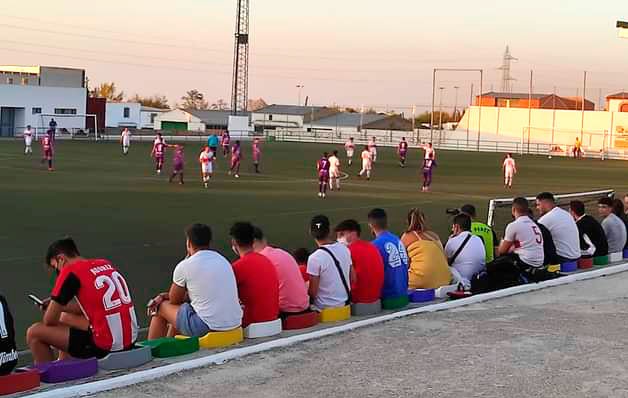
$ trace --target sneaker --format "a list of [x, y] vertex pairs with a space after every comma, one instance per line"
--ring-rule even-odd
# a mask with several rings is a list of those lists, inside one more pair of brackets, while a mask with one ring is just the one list
[[320, 192], [318, 193], [318, 197], [322, 197], [323, 194]]
[[325, 197], [326, 199], [326, 195], [324, 192], [322, 195], [323, 200]]
[[234, 175], [235, 178], [239, 178], [239, 175], [237, 174]]

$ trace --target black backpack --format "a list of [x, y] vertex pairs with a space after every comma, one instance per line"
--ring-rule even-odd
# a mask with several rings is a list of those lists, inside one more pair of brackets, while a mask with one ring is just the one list
[[16, 350], [15, 334], [14, 325], [14, 321], [10, 311], [6, 299], [0, 294], [0, 376], [10, 374], [17, 364], [18, 358], [18, 354]]
[[519, 264], [516, 256], [510, 255], [506, 255], [495, 258], [492, 262], [486, 264], [486, 270], [474, 275], [471, 281], [471, 293], [478, 294], [490, 292], [519, 285], [523, 283], [521, 268]]

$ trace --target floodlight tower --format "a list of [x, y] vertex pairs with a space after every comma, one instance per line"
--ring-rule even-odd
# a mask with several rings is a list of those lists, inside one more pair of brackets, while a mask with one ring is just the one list
[[511, 61], [517, 61], [518, 59], [512, 56], [509, 49], [509, 46], [507, 46], [504, 55], [502, 65], [498, 69], [502, 71], [502, 76], [501, 91], [505, 93], [512, 93], [512, 82], [516, 80], [512, 77], [511, 72]]
[[234, 115], [240, 114], [247, 111], [248, 99], [248, 70], [249, 48], [249, 0], [238, 0], [237, 10], [234, 53], [233, 76], [232, 88], [231, 109]]

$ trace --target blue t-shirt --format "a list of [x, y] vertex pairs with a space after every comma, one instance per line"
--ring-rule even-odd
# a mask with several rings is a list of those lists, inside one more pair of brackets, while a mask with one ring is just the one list
[[215, 135], [211, 135], [208, 139], [208, 146], [211, 147], [218, 147], [219, 143], [219, 140], [217, 136]]
[[384, 262], [384, 283], [381, 295], [383, 299], [400, 297], [407, 294], [408, 284], [408, 257], [406, 249], [398, 237], [387, 231], [378, 236], [372, 243], [378, 248]]

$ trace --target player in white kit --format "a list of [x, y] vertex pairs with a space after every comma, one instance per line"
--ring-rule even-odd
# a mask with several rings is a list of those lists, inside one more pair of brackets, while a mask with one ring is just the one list
[[504, 183], [505, 187], [512, 188], [513, 177], [517, 172], [515, 160], [512, 157], [511, 153], [507, 153], [502, 167], [503, 169], [505, 178]]
[[436, 153], [431, 142], [429, 143], [420, 147], [425, 150], [424, 156], [424, 160], [436, 160]]
[[355, 146], [353, 137], [350, 137], [344, 145], [348, 162], [348, 166], [351, 166], [354, 154]]
[[337, 190], [340, 190], [340, 161], [338, 157], [338, 151], [334, 149], [332, 156], [329, 157], [328, 160], [330, 164], [330, 180], [329, 187], [330, 185], [330, 190], [334, 191], [334, 180], [335, 184]]
[[121, 134], [120, 142], [122, 146], [122, 150], [124, 155], [127, 155], [129, 151], [131, 139], [131, 133], [129, 129], [125, 127]]
[[362, 168], [358, 176], [361, 177], [366, 174], [367, 180], [370, 180], [373, 162], [372, 155], [367, 145], [362, 152], [361, 154], [362, 164]]
[[208, 146], [199, 154], [199, 160], [201, 167], [202, 180], [205, 188], [208, 188], [208, 183], [213, 174], [213, 162], [215, 158], [215, 155]]
[[28, 125], [23, 133], [23, 136], [25, 145], [25, 149], [24, 154], [33, 154], [32, 147], [33, 133], [30, 125]]
[[375, 163], [377, 159], [377, 151], [376, 138], [374, 135], [368, 142], [368, 149], [371, 154], [371, 159], [372, 163]]

